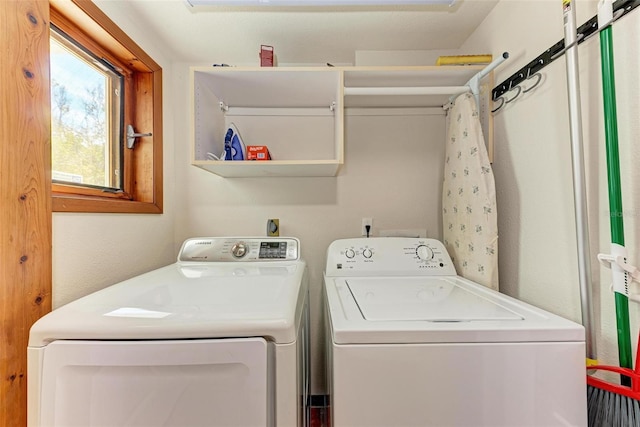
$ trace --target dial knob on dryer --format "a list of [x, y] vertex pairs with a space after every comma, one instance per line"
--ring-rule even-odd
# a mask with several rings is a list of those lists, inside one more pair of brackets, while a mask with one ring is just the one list
[[345, 256], [350, 259], [354, 258], [355, 256], [355, 251], [352, 249], [347, 249], [345, 252]]
[[372, 257], [373, 254], [371, 250], [369, 249], [364, 249], [362, 253], [364, 257], [368, 259]]
[[244, 257], [247, 253], [247, 245], [243, 242], [239, 242], [235, 244], [234, 244], [231, 250], [232, 255], [236, 258], [240, 258]]
[[416, 253], [417, 257], [421, 260], [431, 260], [433, 257], [433, 251], [428, 246], [424, 245], [419, 245], [416, 249]]

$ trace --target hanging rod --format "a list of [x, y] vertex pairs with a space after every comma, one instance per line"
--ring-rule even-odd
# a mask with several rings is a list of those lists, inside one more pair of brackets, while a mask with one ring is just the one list
[[509, 54], [505, 51], [500, 57], [493, 61], [475, 75], [463, 86], [444, 86], [402, 87], [344, 87], [344, 95], [442, 95], [455, 95], [471, 91], [478, 97], [480, 92], [479, 86], [480, 80], [508, 58]]
[[449, 95], [463, 93], [469, 91], [469, 86], [453, 86], [431, 87], [426, 86], [424, 87], [344, 87], [344, 95]]
[[[492, 91], [492, 99], [495, 101], [502, 95], [522, 82], [555, 60], [561, 57], [565, 52], [564, 40], [560, 40], [537, 57], [508, 78], [498, 85]], [[577, 29], [577, 45], [583, 42], [590, 36], [599, 31], [596, 15]], [[614, 3], [614, 14], [618, 19], [630, 12], [640, 5], [640, 0], [619, 0]]]

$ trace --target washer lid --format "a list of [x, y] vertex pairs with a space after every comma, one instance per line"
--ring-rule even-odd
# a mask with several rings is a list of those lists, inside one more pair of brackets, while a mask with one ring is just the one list
[[443, 280], [437, 277], [409, 278], [399, 277], [395, 278], [348, 278], [346, 282], [365, 320], [376, 321], [422, 320], [438, 322], [523, 320], [523, 316], [505, 307], [499, 303], [479, 294], [468, 288], [464, 288], [454, 282]]
[[325, 293], [332, 339], [335, 344], [400, 344], [491, 343], [536, 342], [540, 343], [561, 342], [584, 342], [585, 336], [583, 326], [458, 276], [427, 277], [423, 276], [357, 277], [325, 277]]

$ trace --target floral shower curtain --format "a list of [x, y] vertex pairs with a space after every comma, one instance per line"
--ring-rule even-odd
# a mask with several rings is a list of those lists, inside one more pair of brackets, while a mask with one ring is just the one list
[[488, 156], [475, 99], [471, 93], [465, 93], [457, 97], [448, 113], [448, 126], [444, 173], [443, 196], [443, 241], [452, 258], [456, 269], [459, 275], [498, 291], [498, 241], [497, 218], [494, 176]]

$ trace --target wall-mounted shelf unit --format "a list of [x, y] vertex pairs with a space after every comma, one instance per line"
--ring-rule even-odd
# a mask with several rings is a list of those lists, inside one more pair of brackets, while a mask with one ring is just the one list
[[[194, 165], [224, 177], [279, 176], [335, 176], [343, 161], [342, 92], [342, 73], [328, 68], [258, 68], [212, 67], [208, 68], [192, 68]], [[223, 153], [225, 131], [233, 122], [246, 145], [267, 145], [273, 159], [269, 161], [223, 161], [209, 160], [207, 152], [219, 156]]]
[[[452, 95], [467, 91], [466, 83], [484, 67], [480, 66], [427, 66], [423, 67], [295, 67], [288, 68], [191, 67], [193, 165], [224, 177], [297, 176], [335, 176], [344, 162], [344, 109], [349, 107], [360, 108], [390, 108], [443, 107]], [[227, 161], [211, 160], [211, 154], [222, 156], [224, 149], [224, 135], [231, 122], [235, 125], [246, 145], [267, 145], [273, 160], [267, 161]]]

